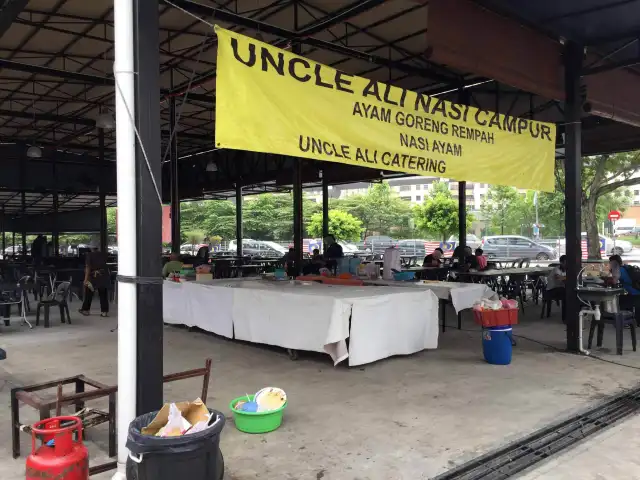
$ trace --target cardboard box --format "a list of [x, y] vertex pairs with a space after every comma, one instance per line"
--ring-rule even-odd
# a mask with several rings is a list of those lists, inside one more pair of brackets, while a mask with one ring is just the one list
[[[209, 418], [209, 412], [206, 406], [199, 397], [198, 399], [192, 402], [187, 402], [189, 401], [175, 403], [185, 420], [186, 420], [193, 426], [200, 422], [207, 422]], [[141, 433], [145, 435], [155, 436], [168, 422], [170, 407], [171, 404], [166, 403], [158, 413], [152, 422], [146, 427], [141, 430]]]

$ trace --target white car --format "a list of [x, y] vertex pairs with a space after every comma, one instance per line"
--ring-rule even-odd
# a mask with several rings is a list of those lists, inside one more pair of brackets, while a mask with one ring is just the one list
[[[599, 236], [601, 244], [603, 241], [605, 249], [604, 255], [612, 255], [616, 254], [621, 255], [629, 253], [633, 250], [633, 246], [630, 242], [625, 240], [615, 239], [615, 247], [614, 244], [614, 239], [600, 235]], [[559, 244], [561, 252], [566, 252], [566, 239], [559, 239]], [[586, 240], [587, 235], [585, 232], [581, 232], [582, 240]]]
[[615, 247], [614, 244], [614, 240], [610, 238], [601, 236], [605, 241], [606, 250], [608, 254], [618, 254], [620, 255], [631, 252], [633, 248], [631, 242], [617, 238], [615, 240]]
[[355, 254], [361, 251], [355, 245], [342, 241], [338, 241], [337, 243], [341, 245], [344, 254]]

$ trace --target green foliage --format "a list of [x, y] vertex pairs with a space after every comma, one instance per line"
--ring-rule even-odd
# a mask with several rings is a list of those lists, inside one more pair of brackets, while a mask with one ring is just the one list
[[[625, 191], [626, 187], [637, 184], [638, 180], [635, 176], [640, 170], [640, 151], [583, 157], [581, 166], [582, 182], [581, 206], [583, 226], [587, 232], [590, 258], [600, 258], [599, 244], [598, 240], [599, 228], [609, 210], [614, 209], [623, 210], [629, 203], [629, 194]], [[556, 166], [556, 183], [560, 190], [564, 192], [564, 164], [559, 161]]]
[[412, 214], [410, 205], [393, 192], [387, 182], [383, 182], [370, 186], [366, 194], [351, 196], [345, 199], [334, 200], [330, 203], [331, 208], [341, 210], [351, 214], [362, 222], [364, 236], [375, 234], [384, 235], [391, 235], [400, 238], [411, 234], [413, 229], [411, 224]]
[[117, 231], [117, 224], [116, 226], [117, 218], [117, 207], [107, 207], [107, 232], [111, 235], [115, 235]]
[[[441, 182], [436, 182], [433, 185], [428, 199], [421, 205], [414, 207], [414, 213], [415, 223], [418, 230], [427, 234], [435, 236], [440, 240], [446, 241], [449, 236], [457, 234], [459, 229], [458, 203], [452, 196], [447, 185]], [[473, 220], [472, 216], [468, 214], [466, 228], [470, 228]]]
[[500, 186], [492, 186], [489, 190], [486, 197], [481, 206], [481, 210], [483, 217], [489, 224], [493, 232], [500, 234], [521, 234], [524, 228], [529, 228], [535, 220], [535, 215], [533, 212], [533, 199], [521, 194], [514, 187]]
[[227, 200], [214, 200], [210, 201], [186, 202], [181, 203], [181, 235], [183, 241], [189, 241], [186, 237], [186, 232], [197, 230], [204, 232], [203, 236], [220, 236], [228, 239], [235, 238], [236, 222], [236, 212], [235, 203]]
[[187, 242], [193, 246], [197, 245], [203, 242], [205, 235], [204, 231], [198, 230], [194, 230], [192, 231], [186, 232]]
[[[351, 214], [340, 210], [329, 210], [329, 232], [335, 236], [337, 240], [354, 241], [359, 241], [362, 230], [362, 222]], [[318, 238], [322, 237], [322, 224], [323, 218], [322, 213], [314, 213], [307, 228], [309, 236]]]

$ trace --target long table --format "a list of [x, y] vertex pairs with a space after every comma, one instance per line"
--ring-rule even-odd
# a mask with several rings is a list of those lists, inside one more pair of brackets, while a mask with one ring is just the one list
[[297, 350], [317, 351], [329, 354], [335, 365], [347, 359], [350, 366], [362, 365], [392, 356], [411, 354], [426, 349], [438, 348], [438, 302], [435, 294], [408, 288], [380, 286], [363, 287], [324, 285], [313, 282], [270, 281], [240, 279], [177, 283], [166, 281], [164, 285], [164, 322], [194, 326], [225, 337]]
[[416, 288], [433, 292], [439, 299], [450, 301], [457, 314], [463, 310], [472, 308], [475, 302], [487, 297], [495, 297], [495, 293], [485, 284], [474, 284], [454, 282], [431, 281], [406, 282], [390, 280], [366, 280], [364, 285], [389, 286], [407, 288]]

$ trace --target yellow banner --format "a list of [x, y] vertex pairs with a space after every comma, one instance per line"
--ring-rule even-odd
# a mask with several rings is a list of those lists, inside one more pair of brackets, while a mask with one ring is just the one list
[[217, 147], [287, 155], [427, 176], [435, 176], [553, 192], [556, 128], [553, 124], [502, 115], [351, 75], [231, 31], [216, 27], [218, 38], [215, 139]]

